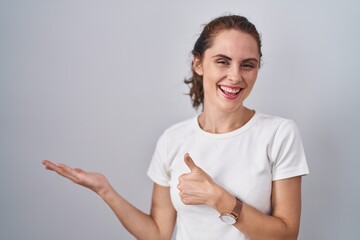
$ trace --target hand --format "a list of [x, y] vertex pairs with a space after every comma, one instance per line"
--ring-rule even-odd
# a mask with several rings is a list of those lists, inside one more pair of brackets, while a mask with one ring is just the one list
[[191, 205], [207, 204], [214, 207], [217, 201], [219, 187], [206, 172], [196, 165], [188, 153], [186, 153], [184, 157], [184, 161], [189, 168], [191, 173], [182, 174], [179, 178], [179, 183], [177, 187], [180, 191], [179, 195], [181, 200], [184, 204]]
[[50, 161], [46, 160], [42, 162], [44, 166], [45, 164], [46, 169], [49, 170], [54, 171], [60, 175], [70, 180], [75, 183], [90, 189], [97, 193], [98, 195], [103, 194], [111, 187], [108, 181], [105, 176], [99, 173], [90, 173], [78, 168], [74, 169], [64, 164], [56, 164]]

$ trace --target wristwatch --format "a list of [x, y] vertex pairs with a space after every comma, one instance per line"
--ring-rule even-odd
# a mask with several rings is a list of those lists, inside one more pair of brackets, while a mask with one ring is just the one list
[[239, 216], [241, 212], [243, 204], [243, 202], [237, 198], [236, 199], [236, 204], [232, 212], [228, 213], [222, 213], [219, 218], [225, 223], [227, 224], [231, 224], [232, 225], [236, 223]]

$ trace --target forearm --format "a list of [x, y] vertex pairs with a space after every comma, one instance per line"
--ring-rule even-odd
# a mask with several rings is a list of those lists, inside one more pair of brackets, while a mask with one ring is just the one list
[[[298, 232], [299, 228], [300, 212], [300, 208], [294, 210], [293, 216], [294, 215], [298, 216], [292, 218], [293, 222], [286, 218], [282, 218], [279, 216], [271, 216], [263, 213], [248, 204], [244, 203], [240, 214], [236, 224], [233, 225], [252, 240], [261, 239], [265, 239], [269, 240], [274, 239], [278, 240], [281, 239], [288, 240], [297, 239]], [[219, 213], [231, 212], [235, 205], [236, 200], [232, 195], [220, 187], [219, 193], [220, 192], [218, 200], [213, 206]]]
[[106, 192], [99, 193], [99, 195], [110, 207], [124, 227], [134, 236], [138, 239], [161, 239], [160, 232], [158, 227], [154, 219], [150, 215], [143, 212], [138, 209], [131, 204], [125, 199], [121, 196], [110, 186]]
[[56, 164], [44, 159], [43, 163], [46, 167], [46, 169], [53, 171], [77, 184], [87, 188], [95, 192], [108, 204], [125, 228], [138, 239], [154, 239], [159, 240], [171, 238], [175, 220], [175, 210], [172, 205], [170, 199], [169, 188], [159, 186], [155, 184], [151, 214], [146, 214], [136, 208], [118, 194], [113, 188], [104, 175], [97, 173], [90, 173], [78, 168], [74, 169], [64, 164]]
[[291, 240], [297, 239], [298, 232], [298, 228], [286, 220], [278, 217], [267, 215], [261, 212], [249, 205], [244, 204], [241, 213], [237, 222], [234, 226], [250, 238], [250, 239], [255, 240], [259, 239], [278, 240], [282, 239]]

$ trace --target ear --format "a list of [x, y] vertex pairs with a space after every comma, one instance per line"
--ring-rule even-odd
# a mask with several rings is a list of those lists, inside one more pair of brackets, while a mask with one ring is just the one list
[[192, 67], [195, 72], [200, 76], [204, 75], [203, 74], [203, 70], [201, 61], [199, 57], [194, 56], [193, 59]]

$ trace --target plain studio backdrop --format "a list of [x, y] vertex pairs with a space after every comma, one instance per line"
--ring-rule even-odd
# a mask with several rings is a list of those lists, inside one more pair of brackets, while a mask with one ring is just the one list
[[360, 1], [212, 1], [206, 0], [186, 1], [96, 1], [0, 0], [0, 240], [133, 239], [120, 224], [106, 204], [92, 192], [43, 169], [41, 160], [46, 159], [104, 173], [118, 191], [138, 208], [148, 212], [150, 207], [152, 184], [146, 173], [157, 139], [164, 130], [174, 123], [195, 116], [183, 79], [189, 75], [191, 59], [190, 52], [203, 24], [218, 16], [228, 13], [245, 15], [255, 24], [262, 35], [264, 59], [255, 88], [245, 105], [260, 112], [294, 119], [301, 131], [311, 174], [303, 178], [303, 205], [300, 240], [317, 240], [360, 239], [359, 221], [360, 217], [359, 156], [360, 90], [360, 44]]

